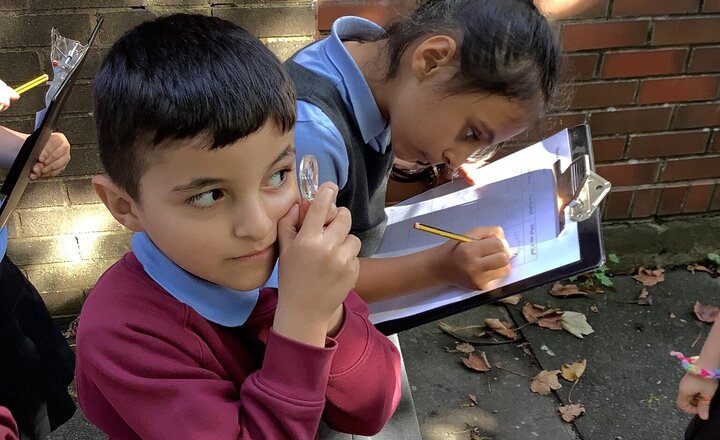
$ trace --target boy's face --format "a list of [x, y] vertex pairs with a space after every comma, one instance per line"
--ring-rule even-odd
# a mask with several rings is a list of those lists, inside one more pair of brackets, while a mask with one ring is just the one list
[[282, 134], [270, 121], [259, 131], [226, 147], [210, 151], [201, 148], [200, 139], [178, 141], [181, 145], [151, 153], [148, 166], [140, 181], [140, 203], [135, 203], [136, 215], [139, 223], [160, 250], [179, 266], [196, 276], [216, 284], [238, 290], [251, 290], [260, 286], [269, 278], [278, 256], [277, 223], [299, 199], [295, 173], [295, 155], [292, 131]]

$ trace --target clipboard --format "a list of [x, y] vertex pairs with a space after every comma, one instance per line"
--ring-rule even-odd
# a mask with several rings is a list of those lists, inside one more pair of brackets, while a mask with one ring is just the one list
[[[449, 316], [523, 292], [539, 286], [597, 269], [604, 264], [605, 260], [601, 226], [601, 215], [599, 206], [611, 189], [611, 183], [595, 173], [590, 130], [589, 125], [584, 124], [568, 130], [570, 165], [563, 172], [558, 161], [551, 167], [556, 184], [558, 210], [568, 215], [560, 215], [561, 220], [567, 216], [576, 228], [579, 251], [579, 259], [536, 275], [527, 277], [455, 302], [398, 318], [373, 320], [374, 313], [372, 303], [370, 319], [383, 334], [392, 334]], [[561, 233], [566, 224], [561, 221], [557, 230]]]
[[[24, 142], [10, 168], [5, 179], [0, 188], [0, 229], [5, 226], [12, 212], [17, 205], [29, 182], [29, 176], [51, 134], [55, 131], [62, 109], [69, 96], [89, 48], [95, 40], [103, 21], [103, 17], [99, 18], [83, 51], [75, 57], [72, 67], [60, 73], [65, 74], [46, 107], [40, 121], [36, 124], [36, 128], [30, 136]], [[49, 93], [54, 89], [51, 85]]]

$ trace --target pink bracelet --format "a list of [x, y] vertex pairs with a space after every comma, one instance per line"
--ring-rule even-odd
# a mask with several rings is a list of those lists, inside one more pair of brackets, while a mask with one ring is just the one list
[[714, 370], [709, 370], [702, 368], [696, 366], [695, 364], [698, 360], [698, 356], [694, 356], [689, 358], [685, 357], [682, 353], [673, 351], [670, 354], [680, 360], [682, 367], [687, 373], [701, 377], [711, 379], [720, 379], [720, 369]]

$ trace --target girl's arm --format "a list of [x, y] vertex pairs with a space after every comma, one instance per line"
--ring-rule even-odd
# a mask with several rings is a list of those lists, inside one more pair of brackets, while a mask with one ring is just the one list
[[711, 370], [720, 368], [720, 325], [719, 321], [716, 321], [713, 326], [709, 335], [701, 351], [697, 365], [699, 367]]
[[[677, 405], [679, 409], [691, 414], [697, 414], [702, 420], [707, 420], [709, 416], [709, 410], [710, 402], [717, 390], [718, 386], [718, 380], [705, 378], [696, 375], [686, 374], [680, 382], [678, 390]], [[716, 321], [713, 326], [709, 335], [702, 349], [698, 360], [696, 366], [710, 370], [717, 370], [720, 366], [720, 321]]]
[[5, 167], [11, 166], [21, 147], [29, 135], [12, 130], [6, 127], [0, 126], [0, 166]]

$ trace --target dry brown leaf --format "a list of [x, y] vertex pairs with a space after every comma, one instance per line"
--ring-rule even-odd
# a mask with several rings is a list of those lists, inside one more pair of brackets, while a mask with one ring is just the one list
[[546, 312], [546, 308], [542, 306], [527, 302], [523, 307], [522, 312], [525, 318], [529, 323], [533, 324], [538, 322], [538, 318], [542, 316]]
[[471, 344], [464, 342], [462, 343], [458, 343], [456, 346], [456, 350], [463, 353], [471, 353], [475, 351], [475, 347]]
[[584, 374], [587, 364], [587, 360], [583, 359], [582, 361], [577, 361], [571, 364], [563, 364], [561, 368], [562, 372], [562, 377], [566, 380], [573, 382], [577, 381]]
[[556, 390], [562, 388], [562, 386], [558, 380], [558, 375], [561, 370], [543, 370], [533, 378], [530, 388], [533, 392], [543, 395], [549, 395], [552, 390]]
[[646, 286], [654, 286], [660, 282], [664, 281], [664, 274], [665, 270], [661, 268], [656, 269], [652, 270], [641, 267], [638, 270], [638, 274], [632, 277]]
[[461, 358], [464, 365], [473, 370], [481, 372], [485, 372], [490, 371], [491, 367], [487, 358], [484, 352], [479, 352], [479, 355], [472, 353], [466, 358]]
[[720, 307], [713, 305], [707, 305], [696, 302], [694, 306], [693, 310], [698, 320], [708, 323], [714, 323], [720, 313]]
[[554, 284], [549, 292], [550, 295], [557, 297], [587, 296], [587, 293], [580, 290], [577, 285], [573, 284], [568, 284], [564, 285], [559, 282], [554, 283]]
[[525, 318], [530, 324], [537, 324], [541, 327], [556, 330], [562, 330], [562, 326], [560, 322], [563, 312], [558, 309], [547, 309], [546, 307], [531, 303], [526, 303], [522, 311]]
[[643, 288], [636, 302], [640, 305], [645, 305], [649, 306], [653, 304], [653, 299], [652, 297], [646, 288]]
[[505, 321], [501, 321], [498, 319], [485, 319], [485, 325], [497, 333], [509, 339], [517, 339], [517, 334], [514, 329], [510, 328], [513, 326], [511, 324]]
[[522, 294], [518, 294], [507, 297], [499, 301], [505, 304], [512, 305], [516, 305], [520, 302], [522, 298]]
[[687, 270], [694, 274], [696, 270], [697, 271], [700, 271], [709, 273], [713, 274], [714, 272], [705, 266], [695, 263], [691, 264], [686, 267]]
[[585, 407], [581, 404], [572, 404], [570, 405], [561, 405], [558, 409], [562, 419], [566, 422], [569, 423], [573, 422], [576, 418], [585, 413]]

